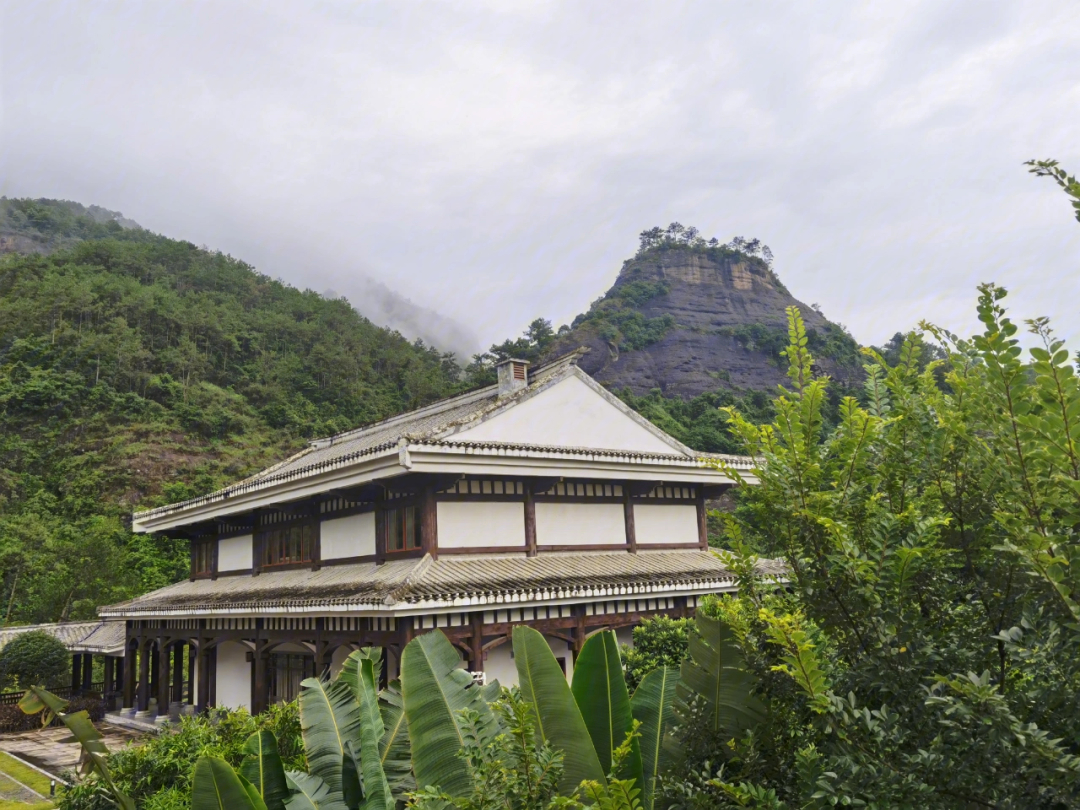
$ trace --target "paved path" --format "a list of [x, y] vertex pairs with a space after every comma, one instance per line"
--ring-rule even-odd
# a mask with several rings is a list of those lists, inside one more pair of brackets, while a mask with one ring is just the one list
[[[0, 750], [13, 754], [55, 775], [62, 776], [64, 771], [70, 771], [76, 768], [80, 759], [81, 749], [78, 743], [65, 743], [59, 742], [72, 735], [64, 726], [41, 730], [0, 735]], [[146, 735], [113, 726], [107, 723], [97, 723], [97, 728], [102, 734], [106, 745], [110, 751], [116, 751], [131, 742], [144, 738]]]

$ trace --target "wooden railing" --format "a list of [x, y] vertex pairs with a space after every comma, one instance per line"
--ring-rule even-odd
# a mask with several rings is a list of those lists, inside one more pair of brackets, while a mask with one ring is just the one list
[[[104, 682], [91, 683], [89, 690], [83, 690], [81, 687], [73, 690], [71, 686], [67, 686], [54, 688], [47, 690], [59, 697], [67, 699], [87, 691], [101, 694], [105, 687]], [[26, 691], [0, 693], [0, 705], [13, 705], [18, 703], [22, 698]]]

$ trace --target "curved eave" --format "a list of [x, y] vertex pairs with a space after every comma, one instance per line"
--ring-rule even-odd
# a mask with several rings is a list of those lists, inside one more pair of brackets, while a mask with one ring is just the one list
[[[683, 483], [721, 485], [737, 483], [733, 477], [701, 459], [677, 455], [648, 454], [599, 449], [547, 447], [491, 443], [437, 442], [410, 443], [314, 470], [255, 480], [180, 504], [135, 514], [132, 529], [140, 533], [164, 531], [276, 504], [305, 498], [334, 489], [351, 487], [410, 472], [473, 475], [577, 476], [616, 480], [658, 480]], [[751, 459], [731, 458], [725, 460], [736, 468], [747, 484], [756, 484]]]

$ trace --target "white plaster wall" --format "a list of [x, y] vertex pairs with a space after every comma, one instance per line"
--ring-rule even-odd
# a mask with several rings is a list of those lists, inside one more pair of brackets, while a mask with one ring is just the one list
[[320, 528], [320, 551], [322, 560], [375, 554], [375, 520], [374, 511], [341, 518], [322, 521]]
[[633, 647], [633, 627], [629, 626], [623, 626], [615, 629], [616, 638], [619, 644]]
[[[489, 651], [484, 662], [484, 669], [488, 683], [494, 679], [498, 680], [502, 686], [508, 687], [518, 685], [518, 678], [516, 664], [513, 657], [512, 642], [507, 642], [496, 647]], [[567, 642], [561, 639], [545, 637], [556, 659], [564, 658], [568, 681], [572, 679], [573, 669], [573, 654]]]
[[502, 546], [524, 547], [524, 503], [492, 502], [438, 502], [438, 544], [440, 548], [456, 548]]
[[626, 544], [624, 508], [621, 504], [597, 503], [562, 503], [540, 502], [535, 504], [537, 545], [567, 545]]
[[675, 449], [575, 377], [569, 377], [540, 393], [460, 434], [465, 441], [496, 441], [574, 447], [629, 450], [658, 453], [675, 453]]
[[251, 569], [253, 564], [252, 535], [248, 534], [235, 537], [219, 540], [218, 553], [218, 571], [244, 570]]
[[[347, 645], [343, 645], [336, 648], [331, 656], [330, 667], [331, 677], [336, 678], [340, 672], [346, 660], [353, 650], [351, 646]], [[378, 672], [375, 676], [378, 677]]]
[[245, 660], [248, 647], [236, 642], [223, 642], [217, 649], [215, 695], [217, 705], [232, 708], [250, 708], [251, 684], [251, 663]]
[[695, 505], [671, 504], [646, 504], [636, 503], [634, 507], [634, 518], [636, 542], [640, 545], [667, 543], [695, 543], [699, 542], [697, 519], [697, 510]]
[[484, 662], [484, 668], [488, 682], [497, 679], [502, 686], [510, 687], [517, 684], [517, 673], [515, 663], [512, 656], [512, 648], [511, 643], [507, 642], [488, 651], [487, 657]]

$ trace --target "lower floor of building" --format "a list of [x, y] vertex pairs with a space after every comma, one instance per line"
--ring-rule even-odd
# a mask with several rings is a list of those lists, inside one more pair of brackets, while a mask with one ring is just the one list
[[600, 603], [481, 609], [436, 615], [170, 618], [127, 620], [123, 665], [116, 668], [115, 682], [121, 687], [123, 708], [133, 714], [163, 718], [219, 706], [259, 712], [273, 704], [296, 699], [303, 679], [324, 674], [336, 675], [351, 652], [366, 646], [384, 648], [382, 682], [398, 677], [401, 651], [416, 635], [440, 629], [461, 653], [463, 666], [485, 681], [513, 685], [518, 682], [511, 641], [514, 626], [529, 625], [544, 635], [568, 678], [572, 678], [575, 660], [588, 635], [604, 629], [614, 629], [621, 643], [632, 644], [632, 628], [650, 616], [684, 617], [694, 613], [697, 596], [671, 596], [645, 599], [610, 600]]

